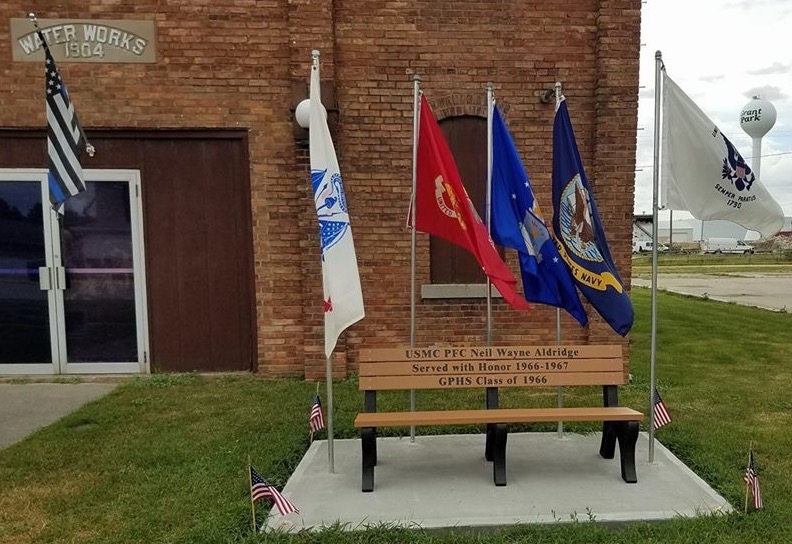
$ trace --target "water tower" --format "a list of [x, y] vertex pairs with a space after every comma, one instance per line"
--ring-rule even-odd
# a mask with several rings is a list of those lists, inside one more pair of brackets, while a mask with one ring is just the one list
[[777, 114], [776, 110], [770, 102], [761, 98], [756, 94], [743, 108], [740, 115], [740, 124], [742, 128], [752, 139], [753, 146], [751, 166], [753, 171], [758, 179], [760, 174], [761, 150], [761, 140], [764, 135], [769, 132], [776, 122]]

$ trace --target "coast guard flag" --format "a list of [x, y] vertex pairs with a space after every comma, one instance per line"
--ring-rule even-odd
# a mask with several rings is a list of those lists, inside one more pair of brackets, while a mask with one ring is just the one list
[[[45, 82], [48, 154], [48, 183], [51, 206], [59, 213], [63, 213], [63, 205], [67, 198], [85, 190], [83, 171], [78, 157], [88, 146], [75, 111], [42, 32], [37, 30], [45, 55]], [[88, 154], [92, 154], [91, 147]]]
[[498, 108], [493, 108], [491, 211], [491, 231], [494, 241], [504, 247], [509, 247], [518, 251], [524, 295], [527, 300], [565, 309], [583, 326], [588, 320], [568, 268], [561, 258], [552, 240], [539, 206], [534, 197], [527, 172], [523, 166], [512, 138]]
[[632, 304], [611, 257], [594, 199], [578, 151], [565, 99], [563, 95], [557, 107], [553, 131], [553, 170], [552, 175], [554, 214], [553, 223], [559, 252], [570, 268], [579, 290], [605, 320], [619, 335], [625, 336], [633, 325], [634, 315]]
[[311, 179], [319, 225], [319, 237], [321, 242], [325, 325], [325, 353], [329, 358], [336, 345], [338, 337], [345, 329], [365, 316], [361, 286], [344, 188], [334, 148], [326, 119], [326, 112], [321, 103], [318, 66], [313, 65], [310, 86], [310, 125], [309, 134]]
[[409, 211], [415, 214], [415, 229], [443, 238], [471, 252], [485, 273], [506, 302], [516, 309], [527, 310], [531, 305], [515, 290], [516, 280], [508, 267], [501, 259], [490, 237], [486, 227], [475, 210], [463, 185], [455, 163], [441, 131], [425, 97], [421, 96], [419, 115], [419, 133], [418, 137], [416, 193], [414, 197], [415, 208]]
[[721, 219], [735, 222], [751, 230], [759, 231], [763, 237], [773, 236], [783, 227], [784, 217], [782, 209], [769, 193], [734, 146], [693, 101], [663, 72], [663, 114], [661, 168], [661, 204], [671, 210], [688, 210], [696, 219], [707, 220]]

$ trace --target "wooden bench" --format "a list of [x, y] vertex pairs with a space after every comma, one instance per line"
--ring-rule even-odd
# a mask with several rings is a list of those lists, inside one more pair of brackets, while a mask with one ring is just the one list
[[[617, 440], [619, 445], [622, 479], [629, 483], [637, 482], [635, 467], [635, 450], [642, 413], [618, 405], [618, 385], [625, 384], [621, 345], [558, 346], [452, 347], [362, 349], [360, 355], [359, 390], [364, 391], [364, 412], [357, 414], [354, 427], [361, 429], [362, 464], [362, 492], [374, 491], [374, 468], [377, 463], [376, 431], [377, 427], [478, 424], [486, 425], [485, 460], [493, 462], [493, 480], [497, 486], [506, 486], [506, 451], [507, 427], [509, 423], [573, 421], [603, 421], [600, 455], [604, 458], [613, 459]], [[456, 388], [486, 388], [485, 401], [481, 409], [431, 411], [377, 412], [377, 392], [387, 390], [453, 389]], [[498, 387], [546, 387], [596, 385], [603, 387], [603, 405], [594, 407], [530, 408], [513, 408], [503, 409], [498, 407]]]

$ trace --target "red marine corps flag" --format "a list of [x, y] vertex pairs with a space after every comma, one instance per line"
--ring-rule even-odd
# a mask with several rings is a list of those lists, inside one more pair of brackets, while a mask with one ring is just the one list
[[516, 280], [507, 266], [502, 260], [489, 236], [487, 228], [474, 208], [463, 185], [454, 160], [425, 97], [421, 96], [419, 115], [419, 127], [417, 151], [417, 172], [415, 206], [411, 213], [415, 213], [415, 229], [446, 239], [472, 253], [485, 273], [501, 295], [513, 308], [523, 310], [531, 309], [529, 303], [515, 290]]

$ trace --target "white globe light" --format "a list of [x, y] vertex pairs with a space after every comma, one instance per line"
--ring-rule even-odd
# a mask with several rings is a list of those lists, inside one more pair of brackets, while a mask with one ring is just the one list
[[309, 128], [310, 122], [310, 99], [303, 99], [297, 106], [295, 110], [295, 118], [297, 122], [300, 127], [305, 129]]
[[[298, 124], [301, 128], [308, 129], [310, 126], [310, 99], [303, 99], [297, 106], [295, 110], [295, 118]], [[322, 105], [322, 110], [325, 121], [327, 118], [327, 109]]]
[[750, 136], [754, 138], [762, 138], [774, 125], [776, 121], [777, 115], [776, 109], [769, 101], [762, 99], [758, 96], [754, 96], [752, 100], [743, 107], [740, 116], [740, 124], [743, 130]]

